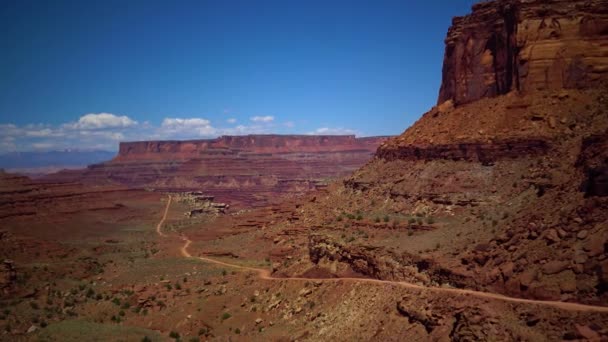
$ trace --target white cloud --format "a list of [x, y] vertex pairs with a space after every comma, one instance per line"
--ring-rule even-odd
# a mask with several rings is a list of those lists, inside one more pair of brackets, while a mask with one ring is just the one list
[[74, 123], [70, 123], [65, 125], [66, 128], [75, 129], [82, 129], [91, 130], [96, 129], [119, 128], [125, 128], [137, 125], [137, 121], [135, 121], [126, 116], [119, 116], [109, 113], [101, 113], [97, 114], [92, 113], [81, 116], [78, 121]]
[[165, 118], [162, 123], [159, 132], [161, 136], [179, 136], [191, 138], [210, 136], [217, 134], [217, 130], [212, 126], [209, 120], [201, 118]]
[[44, 129], [34, 130], [29, 130], [25, 131], [25, 135], [31, 137], [45, 138], [48, 137], [61, 137], [65, 135], [65, 133], [60, 130], [57, 130], [49, 128], [42, 128]]
[[274, 121], [274, 116], [254, 116], [250, 118], [251, 121], [256, 122], [261, 122], [266, 123]]
[[308, 134], [315, 135], [353, 135], [357, 133], [357, 132], [351, 129], [341, 128], [336, 128], [323, 127], [319, 128], [314, 131], [308, 133]]
[[[84, 150], [91, 149], [116, 150], [120, 141], [205, 139], [225, 135], [265, 134], [278, 133], [283, 129], [295, 127], [291, 121], [276, 123], [273, 116], [253, 116], [248, 124], [239, 124], [240, 120], [233, 117], [224, 118], [225, 127], [215, 127], [209, 119], [195, 117], [191, 118], [165, 117], [160, 124], [151, 123], [146, 121], [138, 122], [126, 116], [122, 116], [106, 113], [82, 115], [78, 120], [57, 125], [41, 124], [31, 124], [17, 125], [10, 123], [0, 123], [0, 153], [12, 151], [45, 150], [57, 149], [58, 150], [74, 148]], [[327, 134], [335, 132], [320, 128], [319, 132]], [[342, 133], [353, 133], [348, 130]]]
[[50, 149], [55, 147], [56, 146], [52, 143], [48, 142], [44, 142], [42, 143], [32, 143], [31, 146], [36, 149]]

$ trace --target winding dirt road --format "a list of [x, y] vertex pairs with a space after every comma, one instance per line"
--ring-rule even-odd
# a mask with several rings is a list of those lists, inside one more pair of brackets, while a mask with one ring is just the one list
[[[453, 294], [459, 296], [467, 296], [514, 303], [519, 303], [551, 307], [563, 310], [574, 311], [589, 312], [608, 313], [608, 307], [590, 305], [557, 301], [550, 301], [526, 299], [511, 297], [499, 294], [472, 290], [423, 286], [401, 281], [394, 281], [364, 278], [313, 278], [291, 277], [278, 278], [272, 276], [269, 270], [238, 265], [225, 262], [205, 257], [193, 256], [187, 251], [192, 241], [182, 234], [180, 238], [184, 241], [184, 245], [180, 249], [180, 254], [186, 258], [195, 258], [205, 262], [223, 266], [257, 273], [259, 278], [263, 280], [276, 281], [311, 281], [334, 282], [353, 282], [383, 284], [388, 284], [413, 289]], [[156, 228], [158, 235], [162, 237], [167, 237], [168, 235], [162, 232], [162, 226], [166, 219], [171, 202], [171, 197], [169, 197], [163, 215]]]

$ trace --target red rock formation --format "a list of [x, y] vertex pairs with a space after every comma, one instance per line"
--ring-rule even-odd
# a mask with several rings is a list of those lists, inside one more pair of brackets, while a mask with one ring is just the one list
[[505, 94], [513, 90], [528, 92], [538, 90], [588, 87], [608, 78], [608, 0], [583, 1], [561, 0], [544, 1], [498, 0], [475, 4], [471, 15], [455, 18], [447, 36], [443, 68], [443, 79], [439, 95], [438, 104], [451, 99], [457, 104], [472, 102], [481, 98]]
[[262, 205], [282, 194], [298, 194], [313, 189], [324, 181], [338, 177], [345, 176], [371, 159], [378, 146], [388, 138], [380, 137], [356, 138], [352, 136], [268, 135], [250, 135], [246, 136], [225, 136], [215, 139], [183, 141], [149, 141], [121, 143], [118, 156], [109, 162], [90, 166], [84, 171], [66, 171], [49, 177], [49, 179], [67, 181], [82, 181], [88, 183], [103, 183], [109, 180], [132, 187], [169, 191], [200, 190], [234, 206]]
[[577, 162], [577, 166], [583, 167], [583, 171], [585, 174], [585, 178], [581, 187], [587, 196], [608, 196], [608, 131], [602, 134], [594, 135], [583, 140], [580, 157]]
[[154, 141], [126, 142], [120, 143], [119, 153], [115, 160], [134, 160], [139, 159], [162, 158], [164, 154], [170, 154], [170, 159], [187, 159], [205, 154], [232, 155], [239, 152], [264, 153], [312, 153], [358, 151], [374, 151], [380, 143], [385, 140], [385, 137], [378, 137], [356, 138], [352, 135], [330, 136], [298, 135], [247, 135], [245, 136], [223, 136], [215, 139], [180, 141]]
[[487, 143], [480, 142], [474, 143], [462, 143], [446, 145], [415, 145], [399, 146], [380, 148], [376, 155], [381, 158], [389, 161], [394, 160], [429, 160], [442, 159], [455, 160], [478, 161], [484, 163], [490, 163], [499, 159], [527, 157], [546, 153], [549, 149], [549, 143], [541, 139], [524, 139], [518, 140], [514, 139], [497, 142]]

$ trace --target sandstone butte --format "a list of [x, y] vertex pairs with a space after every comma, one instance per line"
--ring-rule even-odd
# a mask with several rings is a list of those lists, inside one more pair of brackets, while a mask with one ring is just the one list
[[203, 191], [236, 208], [261, 206], [284, 195], [297, 195], [325, 184], [329, 181], [349, 174], [371, 158], [379, 145], [389, 137], [371, 137], [357, 138], [352, 135], [335, 136], [293, 135], [247, 135], [243, 136], [224, 136], [214, 139], [182, 141], [148, 141], [120, 143], [118, 155], [109, 162], [89, 166], [85, 171], [65, 171], [45, 179], [56, 181], [67, 181], [99, 184], [110, 182], [134, 188], [145, 188], [163, 191]]
[[[115, 159], [77, 174], [63, 173], [44, 184], [1, 173], [0, 212], [6, 232], [0, 232], [0, 256], [12, 259], [2, 267], [4, 293], [33, 301], [55, 300], [47, 292], [68, 300], [54, 321], [90, 314], [119, 328], [137, 327], [147, 334], [198, 336], [202, 339], [221, 339], [232, 335], [245, 340], [509, 341], [608, 340], [608, 0], [495, 0], [476, 4], [470, 15], [455, 18], [447, 34], [442, 83], [437, 104], [400, 136], [359, 141], [353, 137], [226, 137], [208, 141], [124, 143]], [[329, 173], [347, 176], [300, 197], [286, 199], [250, 211], [191, 222], [183, 216], [184, 203], [158, 192], [127, 189], [124, 185], [168, 190], [193, 188], [221, 192], [250, 191], [255, 195], [233, 199], [245, 206], [269, 194], [315, 188], [309, 183], [299, 183], [309, 164], [318, 179]], [[48, 281], [59, 277], [82, 280], [108, 301], [92, 304], [79, 288]], [[27, 314], [19, 320], [9, 317], [16, 335], [25, 335]], [[50, 270], [38, 268], [28, 273], [33, 256], [44, 261]], [[110, 299], [133, 306], [121, 316]], [[262, 165], [271, 165], [281, 176], [264, 177]], [[343, 172], [327, 171], [328, 162], [345, 166]], [[73, 236], [86, 236], [84, 247], [72, 242]], [[102, 244], [87, 234], [94, 232], [107, 238]], [[23, 313], [25, 304], [15, 304], [10, 311]], [[31, 275], [29, 282], [16, 282], [23, 273]], [[117, 186], [97, 186], [108, 178]], [[63, 330], [41, 329], [44, 336]], [[66, 183], [61, 180], [78, 179], [86, 184]], [[66, 245], [52, 234], [71, 239]]]

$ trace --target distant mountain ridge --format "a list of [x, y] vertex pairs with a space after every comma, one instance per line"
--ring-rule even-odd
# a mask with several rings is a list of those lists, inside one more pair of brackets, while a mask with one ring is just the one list
[[68, 166], [71, 167], [80, 166], [84, 167], [91, 164], [98, 163], [112, 159], [116, 154], [116, 152], [106, 151], [89, 151], [68, 150], [64, 151], [52, 151], [40, 152], [36, 151], [24, 152], [13, 152], [0, 155], [0, 168], [10, 169], [33, 168], [56, 167]]

